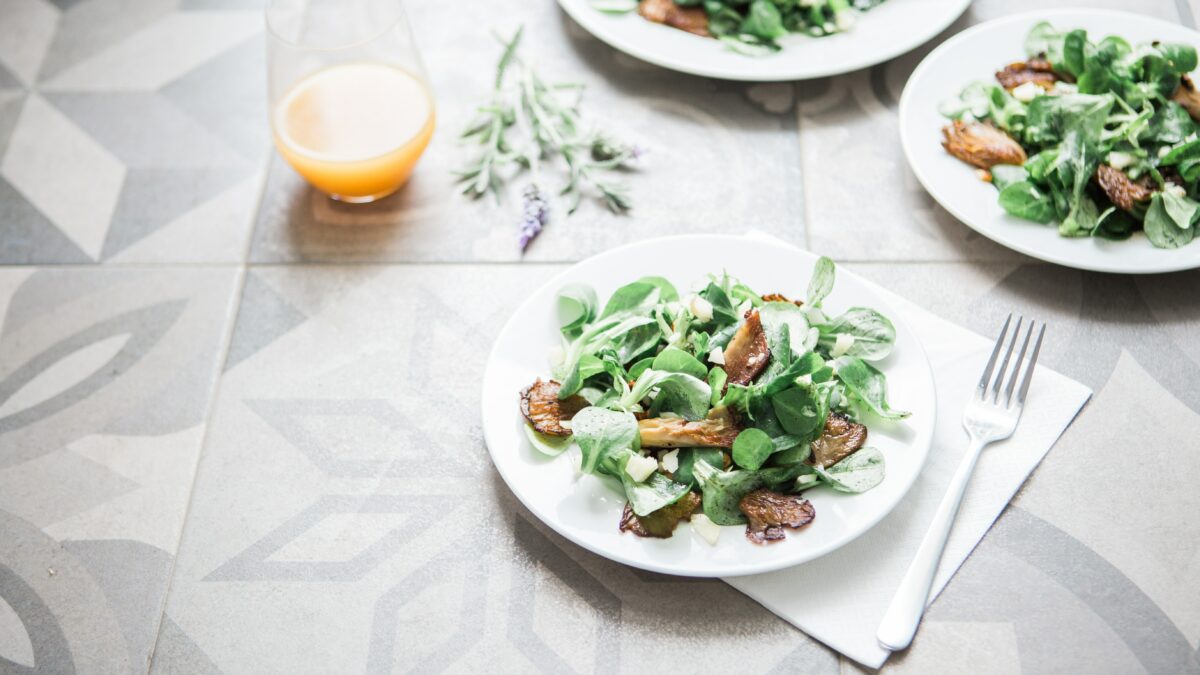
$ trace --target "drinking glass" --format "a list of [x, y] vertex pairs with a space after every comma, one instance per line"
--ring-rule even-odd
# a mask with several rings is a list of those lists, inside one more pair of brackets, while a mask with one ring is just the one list
[[360, 204], [377, 200], [399, 189], [408, 179], [431, 138], [435, 124], [435, 108], [425, 72], [400, 0], [272, 0], [267, 9], [270, 118], [275, 146], [288, 163], [313, 186], [338, 200]]

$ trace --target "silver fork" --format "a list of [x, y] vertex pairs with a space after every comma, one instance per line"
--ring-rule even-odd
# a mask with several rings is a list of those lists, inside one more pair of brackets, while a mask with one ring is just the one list
[[956, 472], [927, 532], [878, 629], [877, 640], [883, 648], [893, 651], [905, 649], [910, 645], [924, 611], [938, 566], [967, 485], [983, 448], [990, 443], [1010, 437], [1016, 428], [1025, 402], [1045, 331], [1044, 322], [1038, 332], [1018, 389], [1016, 387], [1034, 331], [1034, 322], [1030, 321], [1011, 371], [1009, 365], [1020, 336], [1023, 318], [1019, 317], [997, 370], [997, 360], [1005, 343], [1013, 316], [1009, 314], [979, 382], [970, 397], [964, 413], [963, 423], [970, 437], [970, 445]]

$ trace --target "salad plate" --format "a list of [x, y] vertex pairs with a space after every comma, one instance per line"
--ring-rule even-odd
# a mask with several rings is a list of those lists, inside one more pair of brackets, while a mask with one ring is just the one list
[[[1200, 267], [1200, 243], [1165, 242], [1145, 235], [1159, 200], [1175, 200], [1182, 208], [1192, 203], [1174, 167], [1161, 166], [1168, 181], [1155, 186], [1148, 166], [1171, 163], [1166, 159], [1172, 148], [1188, 145], [1191, 134], [1181, 130], [1179, 138], [1161, 139], [1167, 116], [1180, 116], [1178, 127], [1194, 128], [1183, 107], [1150, 95], [1145, 103], [1127, 107], [1122, 99], [1113, 102], [1095, 145], [1096, 179], [1077, 181], [1074, 197], [1069, 189], [1060, 189], [1061, 199], [1023, 173], [1043, 160], [1055, 157], [1085, 145], [1068, 143], [1066, 135], [1083, 127], [1075, 116], [1055, 130], [1045, 104], [1037, 114], [1029, 114], [1038, 98], [1072, 98], [1057, 107], [1086, 114], [1090, 103], [1104, 97], [1080, 90], [1087, 86], [1046, 58], [1042, 74], [1033, 72], [1038, 55], [1026, 51], [1047, 44], [1050, 51], [1061, 50], [1068, 33], [1082, 48], [1084, 66], [1089, 67], [1098, 52], [1125, 50], [1128, 63], [1154, 50], [1156, 59], [1162, 53], [1153, 42], [1188, 51], [1200, 44], [1200, 33], [1175, 24], [1136, 14], [1097, 10], [1051, 10], [1031, 12], [987, 22], [963, 31], [933, 50], [916, 68], [902, 94], [899, 107], [900, 136], [905, 155], [919, 182], [942, 207], [968, 226], [1004, 246], [1042, 260], [1079, 269], [1115, 273], [1163, 273]], [[1005, 103], [990, 109], [977, 119], [990, 127], [1017, 119], [1018, 138], [1039, 137], [1042, 142], [1018, 149], [1019, 158], [989, 172], [976, 169], [943, 147], [943, 128], [956, 129], [955, 106], [968, 99], [977, 82]], [[1146, 196], [1124, 214], [1098, 172], [1139, 179]], [[1063, 80], [1034, 87], [1036, 83], [998, 86], [996, 73], [1003, 70], [1020, 76]], [[998, 190], [1012, 181], [1020, 183], [1005, 197], [1023, 197], [1000, 202]], [[994, 111], [1017, 111], [1018, 117], [997, 121]], [[1132, 77], [1129, 85], [1146, 92], [1151, 85]], [[1114, 224], [1123, 229], [1114, 236], [1104, 230]], [[1150, 191], [1178, 192], [1150, 197]], [[973, 118], [969, 110], [964, 118], [971, 125]], [[1028, 72], [1016, 72], [1028, 62]]]
[[815, 37], [800, 33], [789, 34], [777, 39], [778, 51], [750, 54], [734, 45], [647, 20], [633, 10], [623, 12], [601, 11], [600, 7], [612, 8], [612, 0], [559, 0], [560, 6], [575, 22], [600, 40], [619, 50], [644, 61], [666, 68], [695, 75], [741, 81], [785, 81], [817, 78], [858, 70], [886, 61], [911, 50], [936, 36], [961, 15], [970, 4], [970, 0], [885, 0], [866, 11], [854, 13], [853, 26], [844, 21], [828, 35]]
[[[869, 429], [870, 463], [881, 455], [885, 468], [882, 478], [856, 494], [816, 480], [800, 494], [815, 508], [815, 518], [776, 541], [756, 544], [748, 526], [726, 525], [715, 537], [684, 518], [666, 538], [639, 536], [623, 527], [631, 516], [626, 505], [630, 479], [617, 469], [602, 477], [595, 458], [580, 452], [599, 413], [582, 422], [585, 412], [598, 410], [602, 403], [575, 413], [574, 444], [556, 456], [533, 446], [538, 441], [527, 422], [531, 383], [542, 382], [563, 360], [562, 298], [581, 297], [579, 289], [591, 289], [601, 301], [640, 278], [677, 287], [680, 300], [669, 305], [691, 307], [718, 279], [737, 278], [740, 288], [773, 295], [753, 313], [788, 302], [778, 298], [813, 298], [809, 280], [821, 265], [834, 269], [830, 261], [785, 244], [738, 236], [694, 235], [648, 240], [609, 250], [572, 266], [536, 289], [517, 309], [498, 335], [484, 371], [482, 398], [483, 431], [493, 463], [513, 493], [539, 519], [572, 542], [607, 558], [649, 571], [686, 576], [715, 577], [762, 573], [800, 564], [836, 550], [873, 527], [899, 503], [919, 475], [928, 454], [935, 420], [935, 397], [931, 367], [921, 345], [899, 316], [870, 284], [839, 268], [829, 295], [807, 305], [830, 315], [861, 313], [868, 307], [885, 317], [889, 346], [885, 353], [865, 345], [860, 351], [838, 338], [834, 354], [843, 354], [838, 364], [854, 361], [853, 353], [872, 358], [871, 370], [886, 378], [884, 412], [907, 411], [907, 418], [890, 420], [868, 413], [861, 420]], [[624, 370], [612, 378], [615, 386], [635, 391], [660, 368], [657, 357], [649, 370], [628, 366], [632, 383], [624, 382]], [[707, 486], [713, 472], [699, 459], [693, 468], [701, 485]], [[721, 359], [734, 382], [734, 336]], [[661, 414], [662, 422], [684, 424], [677, 416], [645, 409], [640, 418]], [[739, 328], [750, 321], [749, 298], [737, 310]], [[835, 377], [844, 379], [850, 368], [830, 362]], [[829, 357], [830, 336], [812, 349]], [[796, 381], [809, 387], [822, 378], [812, 374]], [[743, 464], [736, 441], [731, 454], [738, 465]], [[711, 389], [715, 402], [723, 389], [715, 383]], [[575, 321], [575, 325], [601, 325], [603, 316], [591, 323]], [[631, 400], [654, 401], [634, 392]], [[796, 345], [782, 332], [783, 345]], [[814, 318], [810, 334], [815, 337], [818, 324]], [[562, 378], [564, 389], [574, 378], [569, 376]], [[705, 355], [714, 342], [696, 351]], [[608, 314], [614, 301], [602, 305]], [[706, 500], [703, 512], [712, 515]], [[632, 458], [625, 470], [632, 474]]]

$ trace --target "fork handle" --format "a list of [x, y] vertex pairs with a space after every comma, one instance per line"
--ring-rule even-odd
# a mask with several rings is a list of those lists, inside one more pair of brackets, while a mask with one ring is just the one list
[[973, 437], [968, 449], [953, 477], [927, 532], [878, 629], [877, 640], [882, 647], [891, 651], [903, 650], [910, 645], [925, 609], [930, 591], [950, 532], [964, 494], [985, 442]]

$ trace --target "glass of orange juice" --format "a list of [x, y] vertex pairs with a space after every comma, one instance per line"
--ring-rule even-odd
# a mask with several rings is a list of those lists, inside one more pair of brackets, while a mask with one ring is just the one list
[[280, 154], [312, 185], [337, 200], [355, 203], [371, 202], [393, 193], [407, 181], [434, 132], [435, 110], [427, 79], [400, 0], [272, 0], [267, 8], [270, 117], [274, 141]]

